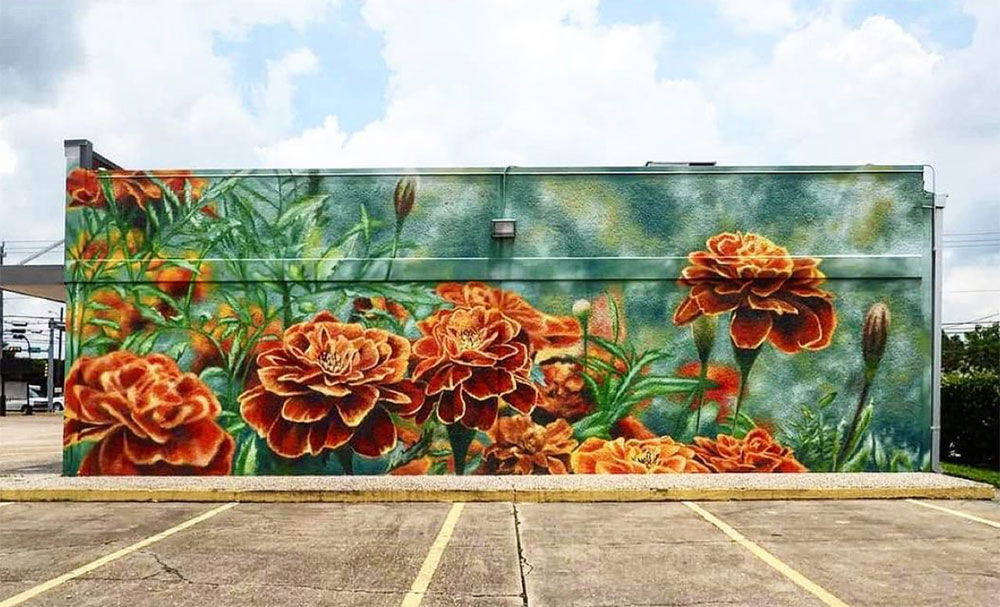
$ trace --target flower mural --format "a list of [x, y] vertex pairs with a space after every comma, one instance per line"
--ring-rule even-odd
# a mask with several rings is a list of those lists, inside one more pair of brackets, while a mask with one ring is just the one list
[[230, 471], [234, 450], [234, 440], [215, 421], [222, 408], [210, 389], [193, 374], [182, 372], [174, 360], [159, 354], [140, 357], [126, 351], [119, 351], [97, 358], [81, 357], [74, 364], [66, 379], [64, 446], [85, 442], [95, 442], [76, 473], [84, 475], [228, 475]]
[[[662, 279], [591, 279], [588, 268], [566, 278], [553, 271], [561, 258], [550, 258], [542, 280], [516, 264], [522, 250], [556, 254], [561, 232], [529, 231], [491, 276], [527, 274], [516, 282], [460, 280], [484, 253], [450, 237], [466, 228], [450, 222], [453, 188], [433, 176], [367, 177], [353, 185], [322, 175], [237, 174], [213, 178], [186, 171], [86, 171], [72, 167], [67, 175], [68, 329], [64, 473], [75, 474], [648, 474], [918, 469], [924, 460], [912, 433], [885, 430], [905, 423], [893, 407], [877, 407], [877, 401], [915, 402], [902, 383], [919, 387], [921, 375], [891, 350], [896, 340], [919, 345], [920, 301], [886, 290], [836, 299], [817, 258], [790, 254], [811, 249], [801, 236], [786, 238], [782, 247], [755, 231], [720, 232], [708, 238], [704, 249], [689, 253], [679, 286]], [[705, 239], [706, 219], [666, 222], [679, 243]], [[606, 233], [597, 244], [580, 235], [565, 241], [575, 247], [617, 247]], [[637, 247], [645, 246], [641, 233], [656, 222], [648, 218], [630, 227]], [[630, 272], [630, 262], [602, 260], [600, 272]]]
[[691, 291], [676, 310], [673, 319], [676, 324], [684, 325], [703, 315], [731, 313], [730, 336], [737, 348], [755, 349], [768, 340], [781, 351], [792, 354], [803, 350], [820, 350], [830, 345], [837, 322], [832, 302], [832, 294], [818, 288], [826, 277], [818, 268], [820, 260], [812, 258], [794, 258], [783, 248], [764, 237], [753, 233], [725, 232], [707, 239], [706, 250], [691, 253], [688, 258], [691, 264], [682, 271], [682, 283], [691, 287]]
[[280, 346], [267, 349], [257, 357], [257, 379], [239, 398], [242, 416], [276, 454], [289, 458], [336, 449], [348, 444], [357, 453], [371, 457], [381, 456], [396, 446], [397, 431], [390, 413], [406, 417], [416, 415], [424, 401], [423, 387], [405, 377], [411, 347], [407, 340], [379, 329], [365, 329], [362, 325], [341, 323], [333, 315], [323, 312], [308, 322], [293, 325], [286, 330]]

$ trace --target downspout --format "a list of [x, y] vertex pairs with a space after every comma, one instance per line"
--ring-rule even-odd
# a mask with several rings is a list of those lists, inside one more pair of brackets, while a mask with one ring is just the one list
[[941, 473], [941, 416], [942, 336], [942, 299], [943, 277], [943, 228], [944, 210], [947, 199], [947, 194], [933, 194], [932, 223], [932, 278], [933, 288], [932, 311], [933, 338], [932, 343], [932, 386], [931, 465], [934, 472]]

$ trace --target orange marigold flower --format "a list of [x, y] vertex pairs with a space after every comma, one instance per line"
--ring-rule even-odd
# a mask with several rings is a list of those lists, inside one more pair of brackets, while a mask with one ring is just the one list
[[[211, 280], [211, 265], [206, 262], [199, 263], [196, 271], [164, 259], [153, 259], [148, 263], [146, 275], [161, 291], [175, 300], [182, 301], [190, 294], [191, 302], [198, 302], [203, 300], [212, 285]], [[175, 315], [176, 311], [171, 303], [161, 298], [153, 304], [163, 317], [167, 319]]]
[[694, 452], [689, 446], [674, 442], [669, 436], [643, 440], [619, 438], [610, 441], [590, 436], [571, 456], [571, 465], [573, 472], [580, 474], [645, 474], [668, 473], [696, 473], [709, 472], [706, 467], [693, 459]]
[[[111, 229], [108, 236], [95, 236], [86, 232], [80, 232], [75, 243], [68, 248], [68, 258], [79, 264], [82, 274], [90, 279], [100, 271], [116, 270], [128, 260], [134, 260], [144, 243], [145, 237], [144, 232], [138, 229], [130, 229], [122, 237], [122, 232], [116, 229]], [[130, 265], [134, 271], [138, 269], [140, 261], [132, 261]]]
[[279, 456], [293, 458], [347, 445], [360, 455], [376, 458], [389, 452], [397, 444], [397, 431], [389, 412], [405, 417], [414, 416], [424, 402], [423, 386], [405, 377], [411, 350], [410, 343], [404, 338], [380, 329], [366, 329], [357, 323], [340, 323], [330, 312], [321, 312], [312, 321], [296, 324], [286, 330], [280, 345], [272, 344], [257, 357], [257, 378], [239, 398], [243, 417]]
[[80, 168], [73, 168], [67, 176], [67, 195], [69, 208], [86, 207], [101, 207], [105, 205], [106, 201], [96, 172]]
[[[133, 206], [144, 210], [151, 201], [161, 201], [163, 197], [163, 190], [150, 176], [154, 177], [173, 193], [182, 204], [193, 204], [199, 200], [207, 184], [205, 179], [194, 177], [190, 171], [120, 171], [108, 171], [112, 195], [116, 203], [124, 206]], [[69, 207], [104, 207], [107, 203], [97, 172], [75, 167], [67, 176], [67, 195], [69, 199]], [[214, 208], [210, 203], [201, 209], [202, 213], [211, 216], [217, 216]], [[188, 201], [187, 190], [190, 185], [191, 196]]]
[[234, 440], [215, 422], [222, 408], [212, 391], [195, 374], [182, 372], [171, 358], [158, 354], [141, 357], [127, 351], [118, 351], [97, 358], [83, 357], [76, 360], [66, 379], [66, 406], [64, 428], [64, 445], [69, 446], [82, 441], [98, 441], [79, 466], [79, 475], [229, 475], [235, 447]]
[[543, 412], [552, 418], [564, 418], [571, 422], [578, 420], [591, 411], [593, 404], [582, 375], [582, 368], [579, 363], [560, 360], [548, 360], [539, 365], [544, 378], [544, 385], [537, 385], [540, 396], [535, 414]]
[[489, 434], [494, 442], [484, 452], [486, 473], [515, 474], [567, 474], [569, 456], [578, 443], [573, 438], [573, 429], [565, 419], [559, 419], [545, 426], [535, 424], [529, 416], [517, 416], [501, 417]]
[[[739, 371], [731, 367], [709, 363], [706, 378], [716, 386], [705, 391], [705, 403], [714, 402], [718, 407], [717, 420], [727, 419], [738, 395], [740, 384], [740, 376]], [[695, 361], [683, 364], [676, 372], [679, 377], [699, 380], [701, 371], [701, 362]], [[688, 400], [684, 395], [678, 395], [677, 400]], [[697, 402], [692, 402], [691, 409], [697, 409]]]
[[579, 320], [571, 316], [552, 316], [538, 311], [516, 293], [502, 290], [480, 282], [468, 282], [464, 283], [443, 283], [437, 286], [437, 292], [442, 298], [458, 307], [483, 307], [497, 310], [505, 317], [516, 322], [528, 335], [532, 352], [547, 347], [564, 347], [579, 342], [582, 334]]
[[150, 323], [141, 313], [135, 303], [122, 297], [117, 290], [110, 288], [103, 288], [94, 292], [86, 302], [79, 302], [68, 310], [67, 325], [84, 339], [98, 335], [102, 335], [119, 342], [135, 332], [146, 328]]
[[733, 343], [741, 349], [755, 349], [768, 339], [778, 350], [794, 354], [802, 349], [817, 350], [830, 346], [837, 321], [832, 302], [833, 294], [818, 288], [826, 277], [818, 268], [820, 260], [812, 258], [792, 258], [786, 249], [757, 234], [724, 232], [708, 239], [706, 251], [697, 251], [689, 255], [690, 266], [683, 268], [681, 282], [692, 289], [674, 313], [673, 322], [679, 325], [687, 324], [702, 315], [715, 315], [731, 312], [730, 333]]
[[442, 309], [416, 324], [424, 335], [414, 343], [413, 354], [418, 361], [412, 377], [427, 380], [427, 399], [416, 419], [421, 424], [436, 410], [438, 418], [445, 425], [460, 422], [467, 427], [488, 431], [496, 422], [501, 403], [505, 403], [525, 414], [530, 414], [536, 403], [539, 393], [529, 377], [531, 363], [527, 339], [518, 322], [505, 316], [498, 309], [477, 306], [470, 308]]
[[778, 444], [764, 428], [757, 427], [750, 431], [744, 439], [738, 439], [728, 435], [718, 434], [716, 441], [703, 437], [695, 437], [693, 448], [697, 459], [714, 472], [806, 472], [807, 468], [795, 459], [793, 450]]

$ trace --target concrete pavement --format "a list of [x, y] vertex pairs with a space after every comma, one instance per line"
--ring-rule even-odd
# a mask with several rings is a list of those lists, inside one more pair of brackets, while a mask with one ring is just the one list
[[[432, 570], [426, 593], [407, 599], [453, 505], [445, 503], [347, 504], [240, 504], [29, 598], [24, 605], [241, 605], [448, 605], [476, 606], [779, 605], [988, 605], [1000, 594], [1000, 506], [995, 502], [936, 502], [949, 510], [970, 514], [995, 526], [903, 500], [873, 501], [713, 502], [696, 505], [743, 535], [747, 541], [833, 598], [827, 601], [799, 584], [778, 566], [731, 538], [684, 503], [466, 503]], [[0, 507], [0, 606], [5, 599], [218, 506], [211, 504], [17, 503]]]

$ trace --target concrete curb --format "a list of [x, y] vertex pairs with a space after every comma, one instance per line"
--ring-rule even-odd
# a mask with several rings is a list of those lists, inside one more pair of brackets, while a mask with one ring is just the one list
[[331, 502], [352, 503], [375, 502], [622, 502], [768, 500], [925, 499], [988, 500], [997, 498], [997, 490], [989, 485], [931, 473], [893, 474], [713, 475], [680, 475], [592, 477], [240, 477], [206, 478], [173, 477], [159, 478], [67, 478], [43, 475], [0, 478], [0, 501], [147, 502]]

